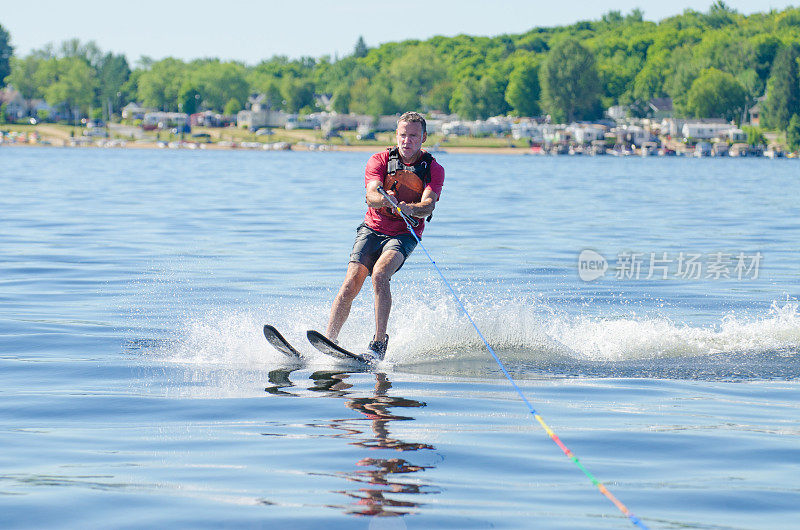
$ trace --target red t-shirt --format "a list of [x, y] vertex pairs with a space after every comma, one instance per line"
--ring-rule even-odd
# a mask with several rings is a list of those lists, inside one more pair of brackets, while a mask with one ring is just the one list
[[[386, 235], [393, 236], [409, 233], [403, 219], [397, 216], [386, 215], [378, 209], [368, 208], [364, 221], [369, 228]], [[372, 155], [368, 162], [365, 171], [365, 186], [371, 181], [379, 181], [382, 186], [387, 173], [389, 150]], [[430, 175], [431, 179], [425, 189], [430, 189], [440, 197], [444, 181], [444, 168], [433, 159], [430, 166]], [[418, 237], [421, 237], [425, 223], [424, 219], [418, 219], [419, 223], [414, 230]]]

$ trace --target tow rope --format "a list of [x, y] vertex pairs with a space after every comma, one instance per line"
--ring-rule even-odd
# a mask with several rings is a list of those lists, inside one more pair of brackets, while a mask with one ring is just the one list
[[588, 471], [574, 454], [560, 439], [537, 412], [516, 383], [496, 353], [475, 323], [453, 288], [447, 280], [411, 226], [411, 219], [404, 214], [393, 198], [386, 193], [382, 186], [378, 186], [377, 190], [390, 202], [403, 220], [419, 246], [420, 246], [455, 299], [461, 309], [496, 362], [507, 379], [526, 405], [534, 417], [553, 441], [562, 451], [584, 474], [598, 489], [608, 499], [635, 525], [643, 529], [648, 530], [648, 527], [608, 490], [606, 486], [597, 479]]

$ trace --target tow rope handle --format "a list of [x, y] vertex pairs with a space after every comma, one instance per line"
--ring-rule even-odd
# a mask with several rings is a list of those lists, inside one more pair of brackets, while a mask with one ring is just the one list
[[412, 217], [408, 216], [402, 212], [397, 203], [384, 189], [382, 186], [378, 186], [377, 191], [383, 195], [390, 203], [394, 205], [394, 208], [403, 219], [413, 227], [417, 227], [420, 222]]

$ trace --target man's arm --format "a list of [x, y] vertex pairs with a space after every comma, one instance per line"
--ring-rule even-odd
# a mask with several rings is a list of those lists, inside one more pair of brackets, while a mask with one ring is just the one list
[[426, 188], [419, 202], [415, 203], [410, 203], [400, 202], [399, 206], [402, 212], [407, 215], [419, 218], [424, 218], [432, 214], [435, 208], [436, 202], [438, 199], [438, 195], [430, 189]]
[[[438, 195], [431, 190], [426, 188], [419, 202], [413, 203], [400, 202], [399, 206], [402, 212], [407, 215], [419, 218], [424, 218], [430, 215], [434, 211]], [[394, 208], [395, 204], [391, 204], [376, 189], [382, 184], [377, 181], [371, 181], [367, 183], [366, 192], [366, 202], [369, 207], [374, 208], [378, 208], [387, 207]], [[386, 193], [394, 198], [394, 192], [386, 190]]]
[[[367, 183], [366, 190], [366, 202], [369, 207], [377, 209], [384, 207], [393, 207], [394, 205], [390, 204], [376, 189], [383, 184], [380, 181], [372, 180]], [[386, 192], [392, 196], [394, 192]]]

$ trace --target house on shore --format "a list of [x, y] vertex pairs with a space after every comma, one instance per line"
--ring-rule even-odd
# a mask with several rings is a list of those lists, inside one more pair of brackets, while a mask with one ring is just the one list
[[654, 121], [657, 120], [662, 120], [666, 118], [671, 118], [673, 115], [673, 102], [672, 98], [666, 97], [660, 98], [653, 98], [648, 101], [648, 113]]
[[732, 124], [723, 119], [702, 119], [698, 120], [688, 121], [684, 123], [681, 129], [681, 135], [685, 138], [692, 138], [700, 140], [708, 140], [716, 138], [728, 137], [731, 130], [737, 128]]
[[156, 109], [146, 108], [137, 103], [133, 102], [129, 102], [126, 106], [121, 109], [121, 113], [122, 119], [133, 120], [143, 120], [146, 114], [150, 112], [155, 112]]
[[28, 107], [21, 93], [9, 85], [2, 90], [0, 90], [0, 106], [5, 105], [5, 113], [8, 118], [12, 120], [16, 120], [21, 119], [28, 115]]
[[749, 121], [750, 126], [761, 127], [761, 116], [763, 109], [763, 103], [766, 99], [766, 94], [756, 99], [754, 106], [747, 110]]
[[165, 112], [149, 112], [144, 115], [142, 126], [142, 130], [149, 130], [177, 129], [181, 132], [189, 132], [190, 128], [189, 116], [185, 113]]
[[250, 109], [239, 111], [236, 116], [236, 123], [239, 128], [245, 128], [252, 131], [262, 127], [285, 127], [291, 115], [281, 110], [273, 110], [267, 101], [265, 94], [255, 94], [250, 97], [248, 103]]
[[567, 129], [571, 134], [573, 141], [579, 144], [590, 144], [595, 141], [605, 139], [606, 127], [596, 124], [572, 124]]

